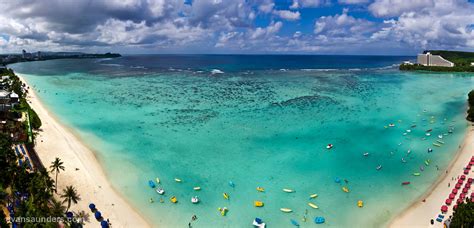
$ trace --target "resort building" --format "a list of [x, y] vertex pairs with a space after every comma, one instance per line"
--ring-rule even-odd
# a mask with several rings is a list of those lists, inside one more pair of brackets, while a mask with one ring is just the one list
[[19, 100], [19, 98], [18, 94], [4, 90], [0, 90], [0, 112], [4, 112], [9, 110], [17, 104], [18, 104]]
[[451, 62], [443, 58], [442, 56], [438, 55], [433, 55], [429, 52], [428, 52], [424, 54], [419, 54], [417, 57], [417, 63], [426, 66], [433, 66], [450, 67], [454, 67], [454, 63]]

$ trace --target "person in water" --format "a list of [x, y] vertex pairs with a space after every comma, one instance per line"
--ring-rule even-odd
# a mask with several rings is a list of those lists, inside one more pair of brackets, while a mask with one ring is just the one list
[[195, 215], [192, 216], [192, 221], [193, 221], [197, 220], [197, 216]]

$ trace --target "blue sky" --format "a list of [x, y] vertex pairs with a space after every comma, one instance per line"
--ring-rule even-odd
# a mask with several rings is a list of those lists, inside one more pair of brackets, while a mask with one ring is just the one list
[[308, 54], [411, 55], [426, 49], [442, 49], [474, 51], [474, 2], [465, 0], [175, 0], [47, 0], [43, 1], [25, 0], [12, 1], [0, 0], [0, 53], [18, 52], [22, 49], [33, 51], [77, 51], [98, 52], [111, 51], [125, 53], [216, 53], [267, 54]]

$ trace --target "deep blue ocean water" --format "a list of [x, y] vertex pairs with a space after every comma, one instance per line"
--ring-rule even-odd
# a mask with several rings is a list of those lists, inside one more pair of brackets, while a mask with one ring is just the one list
[[[325, 226], [338, 227], [381, 227], [423, 193], [444, 170], [462, 140], [467, 124], [464, 120], [467, 93], [474, 85], [471, 74], [401, 72], [393, 65], [415, 57], [355, 56], [244, 56], [222, 55], [146, 55], [107, 59], [60, 60], [13, 64], [15, 71], [23, 74], [42, 100], [59, 118], [62, 122], [73, 129], [94, 149], [113, 185], [151, 222], [162, 227], [186, 227], [193, 214], [199, 216], [193, 227], [250, 227], [254, 217], [260, 217], [271, 227], [291, 227], [290, 219], [295, 219], [304, 227], [314, 226], [314, 216], [325, 216]], [[165, 192], [164, 203], [158, 203], [160, 196], [148, 187], [147, 181], [160, 177]], [[229, 211], [226, 217], [221, 216], [217, 208], [226, 206]], [[190, 199], [195, 194], [201, 198], [201, 204], [191, 204]], [[257, 208], [252, 205], [255, 200], [264, 201], [265, 207]], [[180, 202], [171, 205], [168, 198], [175, 195]], [[439, 139], [445, 143], [440, 148], [432, 145]], [[291, 208], [293, 213], [282, 213], [279, 208]], [[357, 200], [364, 200], [364, 208], [357, 208]], [[308, 201], [317, 204], [319, 209], [308, 207]], [[283, 188], [295, 189], [295, 193], [284, 193]], [[401, 186], [402, 181], [412, 181], [410, 186]], [[340, 189], [345, 185], [351, 191], [347, 194]], [[229, 201], [221, 197], [224, 192], [230, 195]], [[308, 198], [313, 192], [320, 195], [315, 199]], [[255, 191], [258, 186], [266, 189], [264, 193]], [[330, 151], [325, 148], [328, 143], [335, 145]], [[197, 192], [192, 189], [198, 185], [203, 189]], [[180, 178], [183, 183], [176, 183], [173, 178]], [[421, 172], [421, 176], [412, 176], [413, 172]], [[428, 158], [431, 162], [429, 166], [423, 164]], [[155, 203], [149, 204], [150, 197], [155, 198]], [[432, 129], [431, 135], [426, 135], [427, 129]], [[435, 150], [431, 153], [427, 152], [428, 147]], [[342, 183], [334, 182], [337, 177]]]

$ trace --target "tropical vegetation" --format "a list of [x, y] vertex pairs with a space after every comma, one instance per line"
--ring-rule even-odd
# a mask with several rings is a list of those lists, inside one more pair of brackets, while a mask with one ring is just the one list
[[463, 204], [458, 204], [458, 206], [454, 211], [452, 219], [449, 227], [469, 228], [474, 227], [474, 203], [471, 199], [467, 198], [466, 202], [461, 203]]

